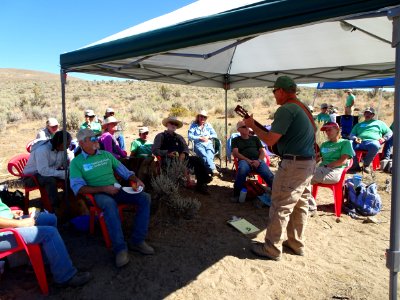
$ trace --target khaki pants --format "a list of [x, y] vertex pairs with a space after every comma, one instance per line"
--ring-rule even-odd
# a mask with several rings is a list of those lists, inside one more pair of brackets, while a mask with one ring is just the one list
[[345, 109], [345, 115], [353, 115], [353, 106], [350, 107], [346, 106]]
[[311, 188], [310, 181], [315, 170], [316, 160], [301, 161], [287, 160], [283, 159], [281, 162], [278, 170], [275, 176], [272, 191], [272, 204], [270, 208], [267, 226], [267, 231], [265, 239], [265, 250], [270, 256], [277, 257], [281, 255], [282, 251], [281, 241], [283, 240], [285, 228], [287, 232], [288, 243], [294, 250], [300, 250], [304, 248], [303, 237], [305, 227], [307, 222], [308, 208], [308, 200], [311, 195]]

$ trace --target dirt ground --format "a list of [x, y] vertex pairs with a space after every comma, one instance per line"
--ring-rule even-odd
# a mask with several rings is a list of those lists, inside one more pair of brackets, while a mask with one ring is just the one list
[[[385, 251], [389, 246], [390, 194], [381, 189], [380, 194], [383, 201], [383, 211], [377, 216], [378, 224], [368, 223], [342, 215], [340, 223], [335, 222], [333, 196], [329, 190], [321, 189], [317, 199], [319, 205], [317, 216], [310, 218], [306, 232], [306, 253], [304, 257], [295, 256], [285, 252], [281, 261], [275, 262], [257, 258], [249, 250], [252, 240], [263, 241], [265, 234], [265, 225], [268, 215], [268, 208], [256, 208], [251, 201], [242, 204], [229, 202], [232, 193], [233, 177], [228, 168], [223, 177], [214, 179], [210, 185], [211, 196], [202, 196], [190, 190], [184, 191], [202, 202], [201, 210], [193, 219], [170, 222], [153, 218], [147, 239], [157, 250], [156, 256], [145, 256], [130, 252], [131, 263], [120, 270], [114, 266], [111, 252], [105, 248], [99, 227], [94, 236], [76, 231], [65, 225], [60, 230], [73, 261], [78, 268], [92, 272], [94, 279], [82, 288], [59, 289], [52, 286], [50, 295], [47, 299], [273, 299], [388, 299], [389, 271], [385, 266]], [[42, 299], [35, 277], [29, 267], [24, 266], [8, 270], [2, 276], [0, 282], [0, 299]], [[0, 152], [0, 182], [12, 179], [7, 173], [6, 164], [11, 156], [25, 152], [25, 144], [33, 137], [40, 126], [36, 125], [8, 128], [8, 135], [22, 137], [17, 141], [2, 141]], [[233, 216], [243, 217], [262, 230], [253, 237], [244, 236], [225, 222]], [[376, 171], [375, 176], [379, 187], [384, 187], [384, 182], [390, 175]], [[126, 236], [129, 234], [131, 219], [129, 214], [125, 219]], [[128, 137], [128, 145], [133, 137]]]

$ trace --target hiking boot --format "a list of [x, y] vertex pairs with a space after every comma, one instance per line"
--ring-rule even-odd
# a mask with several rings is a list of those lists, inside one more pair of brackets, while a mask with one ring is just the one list
[[129, 259], [128, 252], [127, 250], [122, 250], [116, 254], [115, 261], [116, 267], [118, 267], [119, 268], [124, 266], [129, 263]]
[[154, 255], [155, 253], [155, 252], [154, 248], [149, 245], [144, 241], [142, 243], [136, 244], [128, 243], [129, 250], [138, 252], [144, 255]]
[[91, 273], [87, 272], [77, 272], [74, 276], [67, 281], [63, 283], [56, 283], [56, 286], [59, 287], [63, 288], [70, 287], [77, 287], [82, 286], [92, 279], [92, 277]]
[[369, 174], [372, 172], [371, 167], [369, 166], [364, 166], [363, 171], [364, 173]]
[[300, 249], [296, 250], [290, 246], [288, 241], [287, 240], [282, 243], [282, 246], [290, 250], [291, 250], [292, 253], [299, 256], [304, 256], [305, 254], [303, 249]]
[[251, 245], [251, 251], [256, 255], [264, 258], [270, 260], [277, 261], [281, 260], [281, 256], [275, 257], [272, 256], [267, 253], [266, 251], [263, 243], [257, 243]]

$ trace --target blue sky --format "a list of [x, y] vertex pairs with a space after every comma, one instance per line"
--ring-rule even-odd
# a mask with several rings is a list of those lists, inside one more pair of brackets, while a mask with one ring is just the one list
[[[59, 54], [77, 49], [108, 36], [148, 20], [162, 15], [194, 2], [195, 0], [71, 0], [64, 1], [54, 0], [0, 0], [0, 68], [12, 68], [36, 70], [54, 73], [59, 73]], [[92, 76], [74, 73], [72, 76], [89, 79], [96, 78]], [[105, 77], [96, 77], [101, 80]]]

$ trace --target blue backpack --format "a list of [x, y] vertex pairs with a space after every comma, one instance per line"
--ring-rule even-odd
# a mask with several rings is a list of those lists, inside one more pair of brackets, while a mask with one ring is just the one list
[[349, 204], [360, 214], [364, 216], [371, 216], [375, 215], [380, 212], [382, 207], [382, 203], [381, 198], [377, 191], [377, 187], [376, 183], [372, 183], [368, 186], [362, 183], [355, 189], [352, 179], [347, 179], [346, 182], [347, 191], [348, 199]]

